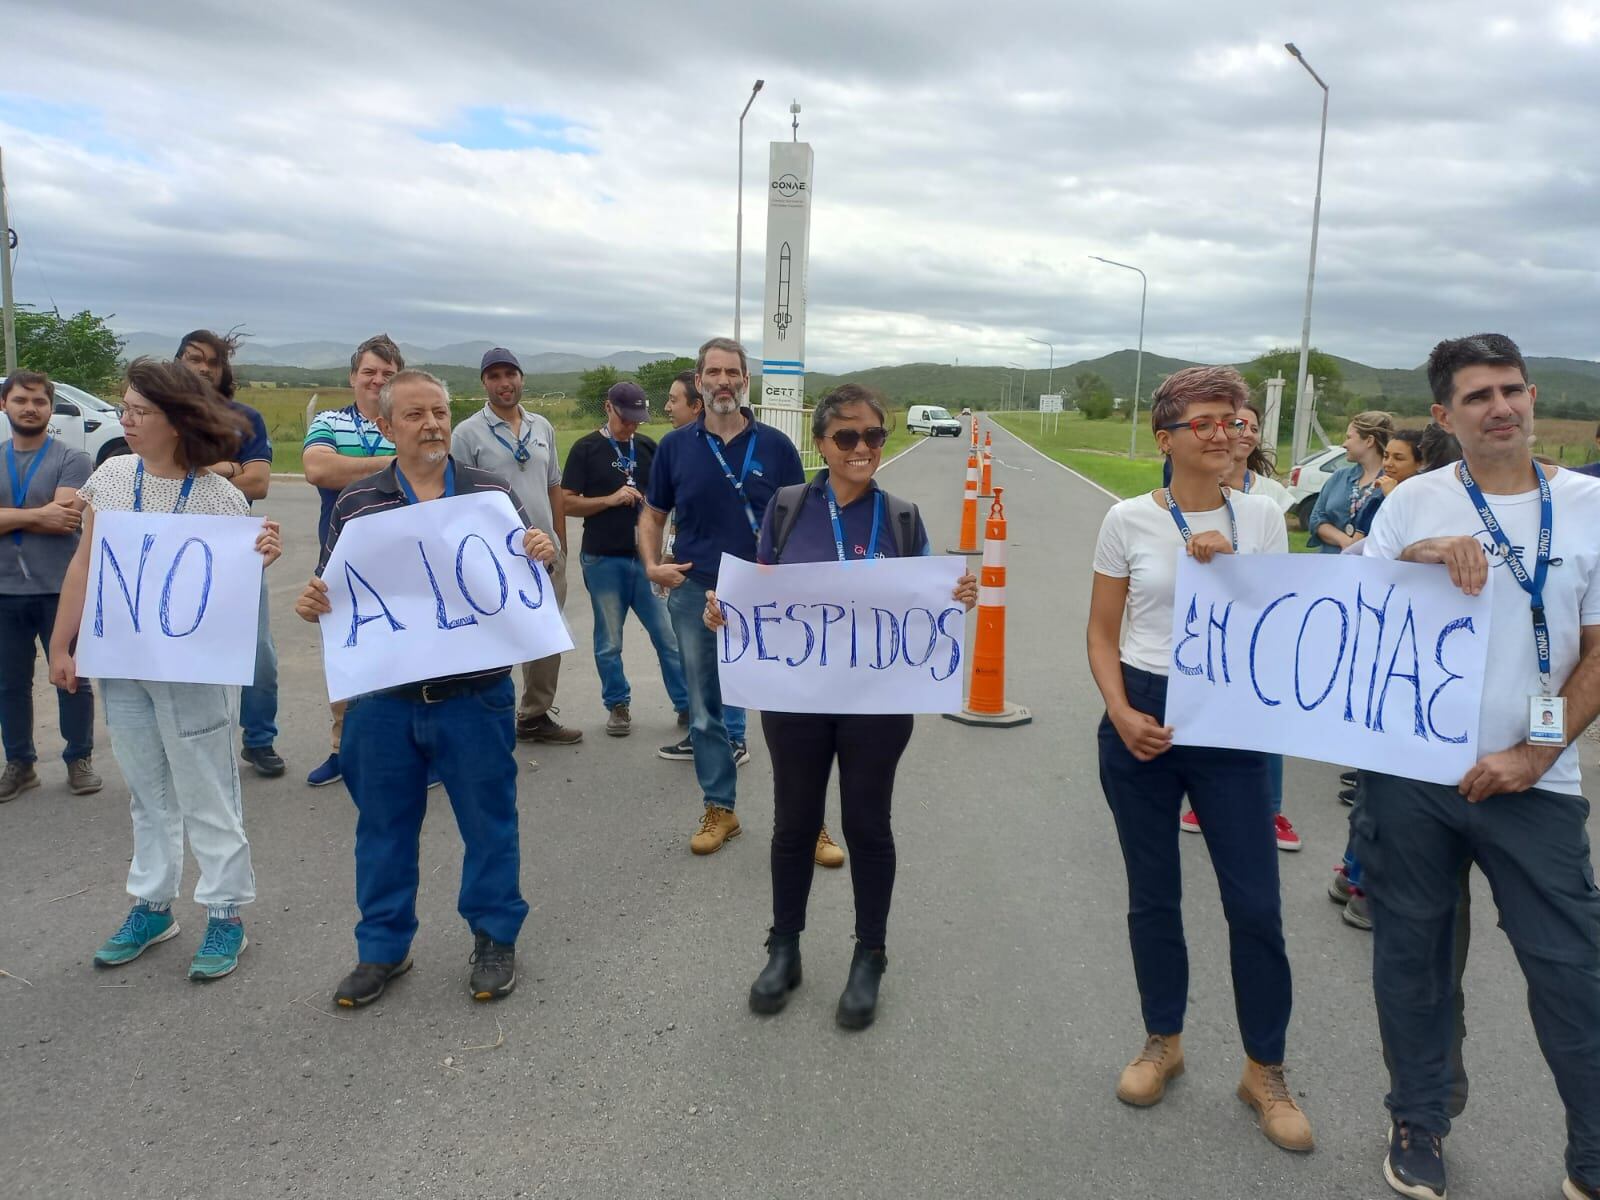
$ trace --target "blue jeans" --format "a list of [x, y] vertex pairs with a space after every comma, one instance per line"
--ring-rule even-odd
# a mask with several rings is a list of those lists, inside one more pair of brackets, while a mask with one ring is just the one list
[[[669, 592], [667, 607], [680, 650], [688, 694], [691, 719], [690, 730], [696, 776], [706, 804], [734, 809], [736, 800], [736, 766], [730, 741], [731, 734], [721, 697], [717, 661], [717, 637], [704, 626], [705, 589], [690, 581]], [[738, 712], [743, 726], [744, 711], [735, 709], [726, 713]]]
[[350, 699], [346, 711], [340, 761], [346, 785], [358, 809], [355, 852], [357, 900], [362, 916], [355, 930], [360, 961], [398, 963], [406, 957], [417, 928], [415, 904], [419, 875], [419, 838], [427, 806], [429, 769], [435, 770], [444, 783], [465, 848], [457, 910], [472, 930], [485, 932], [496, 942], [514, 944], [529, 909], [519, 889], [520, 864], [515, 747], [515, 691], [509, 675], [483, 690], [433, 703], [394, 694], [377, 693]]
[[[1127, 749], [1107, 716], [1098, 730], [1100, 778], [1114, 818], [1126, 868], [1129, 890], [1129, 932], [1146, 1033], [1168, 1035], [1182, 1032], [1187, 1002], [1188, 958], [1182, 923], [1182, 877], [1178, 817], [1185, 791], [1196, 812], [1218, 882], [1227, 923], [1236, 1013], [1245, 1052], [1259, 1063], [1282, 1063], [1292, 1003], [1291, 975], [1282, 928], [1277, 849], [1267, 792], [1267, 755], [1252, 752], [1177, 745], [1149, 762], [1139, 762]], [[1167, 679], [1123, 665], [1128, 701], [1139, 710], [1160, 720], [1165, 710]]]
[[608, 710], [619, 704], [631, 704], [631, 691], [622, 660], [624, 622], [630, 609], [637, 615], [656, 651], [665, 687], [676, 712], [688, 712], [689, 703], [678, 646], [667, 616], [666, 605], [655, 594], [637, 556], [601, 556], [581, 554], [580, 563], [594, 614], [594, 656], [602, 687], [602, 702]]
[[[33, 703], [36, 643], [48, 651], [59, 599], [58, 594], [0, 595], [0, 722], [6, 762], [33, 763], [38, 758], [33, 738], [34, 718]], [[66, 746], [63, 758], [67, 763], [90, 756], [93, 749], [94, 704], [93, 691], [88, 680], [81, 680], [75, 693], [57, 690], [59, 724]]]
[[260, 598], [259, 621], [253, 685], [242, 689], [240, 708], [240, 721], [242, 728], [242, 743], [247, 748], [271, 747], [277, 735], [276, 719], [278, 708], [278, 669], [277, 654], [270, 627], [266, 578], [263, 574]]

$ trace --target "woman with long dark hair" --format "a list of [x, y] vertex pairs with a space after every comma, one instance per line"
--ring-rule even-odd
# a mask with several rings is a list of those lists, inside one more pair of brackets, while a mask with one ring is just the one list
[[[255, 898], [250, 849], [243, 826], [238, 764], [232, 748], [241, 690], [236, 686], [107, 678], [99, 683], [114, 752], [130, 790], [134, 845], [127, 886], [135, 901], [121, 927], [94, 955], [96, 967], [122, 966], [179, 932], [171, 907], [179, 892], [185, 834], [201, 872], [194, 899], [207, 907], [208, 925], [188, 972], [191, 980], [206, 981], [232, 973], [247, 942], [238, 910]], [[232, 459], [246, 430], [243, 420], [224, 405], [210, 383], [183, 365], [140, 358], [129, 366], [122, 418], [131, 454], [109, 458], [90, 476], [80, 493], [85, 501], [83, 535], [63, 585], [60, 612], [51, 641], [51, 682], [70, 692], [78, 686], [75, 652], [88, 576], [95, 514], [101, 510], [245, 516], [249, 503], [234, 485], [207, 468]], [[269, 565], [282, 553], [278, 524], [265, 520], [255, 546]]]

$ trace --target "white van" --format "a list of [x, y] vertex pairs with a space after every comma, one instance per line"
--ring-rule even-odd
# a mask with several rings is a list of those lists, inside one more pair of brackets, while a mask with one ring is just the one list
[[[69, 447], [86, 452], [94, 465], [98, 466], [111, 456], [129, 453], [118, 409], [100, 398], [70, 385], [58, 382], [54, 384], [55, 397], [49, 433]], [[0, 441], [10, 437], [10, 423], [0, 411]]]
[[912, 433], [923, 433], [929, 436], [949, 435], [958, 438], [962, 430], [961, 422], [942, 407], [933, 405], [913, 405], [909, 408], [906, 424], [907, 430]]

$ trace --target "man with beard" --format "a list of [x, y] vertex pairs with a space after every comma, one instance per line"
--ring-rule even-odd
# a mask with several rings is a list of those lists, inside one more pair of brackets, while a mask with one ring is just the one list
[[[712, 338], [699, 350], [695, 383], [704, 403], [701, 419], [665, 434], [658, 447], [638, 532], [639, 553], [651, 582], [669, 589], [668, 610], [679, 645], [689, 695], [693, 760], [705, 807], [701, 826], [690, 842], [692, 853], [711, 854], [742, 831], [735, 812], [737, 763], [747, 752], [729, 737], [717, 671], [715, 635], [702, 623], [706, 592], [716, 587], [720, 557], [724, 552], [754, 562], [762, 516], [771, 497], [781, 487], [806, 481], [799, 453], [783, 432], [755, 420], [744, 406], [749, 381], [746, 351], [730, 338]], [[673, 563], [661, 562], [662, 533], [667, 514], [675, 511], [677, 528]]]
[[[334, 504], [342, 490], [350, 484], [372, 475], [377, 466], [372, 459], [394, 455], [395, 447], [377, 424], [381, 390], [405, 365], [398, 346], [384, 333], [365, 340], [351, 355], [349, 381], [356, 400], [346, 408], [318, 413], [309, 425], [303, 444], [303, 468], [306, 480], [319, 489], [321, 503], [318, 527], [319, 544], [326, 544]], [[314, 787], [328, 786], [341, 780], [340, 750], [346, 704], [332, 701], [331, 755], [307, 775], [307, 783]]]
[[[63, 580], [78, 546], [82, 507], [78, 492], [90, 473], [89, 457], [49, 435], [55, 388], [46, 374], [19, 370], [0, 384], [0, 396], [12, 435], [2, 446], [10, 484], [8, 503], [0, 499], [0, 535], [10, 535], [0, 546], [0, 719], [6, 762], [0, 781], [0, 803], [41, 784], [35, 767], [33, 692], [35, 645], [42, 642], [48, 652]], [[98, 793], [103, 783], [92, 767], [94, 699], [87, 679], [73, 693], [57, 689], [60, 729], [64, 740], [69, 790], [75, 794]]]
[[[392, 979], [410, 969], [419, 876], [419, 839], [427, 805], [427, 776], [435, 772], [444, 782], [465, 848], [458, 910], [474, 935], [469, 990], [474, 999], [488, 1002], [508, 995], [516, 985], [514, 945], [529, 908], [521, 895], [513, 687], [507, 667], [433, 678], [351, 699], [343, 764], [347, 785], [358, 812], [355, 847], [358, 963], [337, 987], [334, 1000], [343, 1007], [361, 1007], [377, 999]], [[508, 496], [524, 526], [523, 554], [548, 564], [556, 554], [550, 537], [530, 523], [514, 493], [499, 476], [456, 460], [449, 454], [450, 416], [448, 389], [440, 380], [420, 370], [401, 371], [382, 390], [377, 420], [397, 452], [385, 469], [345, 488], [335, 504], [317, 570], [321, 575], [346, 524], [378, 512], [406, 511], [441, 497], [496, 492]], [[296, 605], [297, 614], [313, 624], [331, 610], [325, 581], [313, 576]]]
[[[457, 460], [496, 474], [506, 481], [529, 515], [533, 527], [542, 530], [557, 545], [557, 557], [549, 569], [559, 608], [564, 609], [566, 594], [565, 496], [561, 488], [561, 469], [554, 428], [547, 419], [522, 409], [523, 375], [518, 359], [508, 350], [497, 346], [483, 354], [479, 374], [489, 398], [483, 409], [464, 420], [452, 434], [451, 453]], [[561, 726], [552, 716], [561, 660], [559, 654], [522, 665], [523, 691], [515, 725], [519, 740], [568, 745], [582, 741], [582, 730]]]
[[[235, 336], [224, 337], [208, 330], [196, 330], [183, 337], [175, 359], [214, 385], [228, 406], [247, 420], [250, 430], [233, 460], [217, 464], [211, 470], [229, 480], [251, 504], [266, 497], [271, 481], [272, 445], [260, 411], [237, 400], [231, 360], [239, 342]], [[250, 764], [260, 776], [272, 778], [284, 775], [286, 764], [275, 748], [278, 691], [277, 652], [271, 633], [266, 574], [262, 577], [253, 685], [241, 689], [240, 722], [242, 733], [242, 760]]]

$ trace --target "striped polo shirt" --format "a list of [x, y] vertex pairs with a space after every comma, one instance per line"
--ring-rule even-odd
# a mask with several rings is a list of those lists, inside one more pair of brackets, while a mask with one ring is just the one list
[[[316, 445], [330, 446], [340, 455], [356, 457], [392, 457], [395, 453], [395, 445], [382, 435], [376, 424], [363, 416], [356, 404], [344, 408], [319, 412], [309, 425], [303, 442], [302, 451]], [[318, 526], [319, 542], [326, 542], [329, 522], [340, 489], [319, 488], [321, 504]]]

